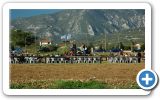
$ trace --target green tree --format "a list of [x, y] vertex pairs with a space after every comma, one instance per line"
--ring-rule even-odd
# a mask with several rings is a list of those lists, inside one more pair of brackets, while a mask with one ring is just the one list
[[64, 46], [62, 47], [61, 47], [57, 49], [58, 53], [62, 55], [68, 52], [69, 52], [70, 49], [68, 48], [70, 47]]
[[120, 43], [120, 49], [123, 49], [123, 51], [125, 47], [121, 41]]
[[144, 42], [141, 46], [141, 51], [144, 51], [145, 50], [145, 46]]
[[30, 44], [34, 43], [35, 36], [33, 36], [33, 33], [29, 32], [24, 32], [21, 30], [11, 30], [10, 37], [10, 42], [12, 47], [19, 46], [20, 47], [24, 47], [26, 45], [32, 45]]

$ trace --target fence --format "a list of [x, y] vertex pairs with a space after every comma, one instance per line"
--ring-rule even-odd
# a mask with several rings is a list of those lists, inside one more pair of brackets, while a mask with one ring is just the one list
[[115, 57], [108, 57], [107, 60], [111, 63], [140, 63], [139, 59], [142, 59], [135, 56], [126, 56], [128, 57], [122, 56], [117, 56]]
[[56, 57], [44, 56], [46, 57], [38, 56], [16, 56], [14, 57], [10, 57], [10, 63], [14, 64], [23, 63], [29, 64], [40, 63], [60, 63], [58, 64], [65, 63], [72, 63], [70, 64], [77, 63], [101, 63], [102, 61], [106, 61], [110, 63], [140, 63], [139, 59], [142, 59], [143, 61], [143, 58], [139, 58], [135, 56], [111, 56], [107, 57], [95, 56], [72, 56], [62, 57], [64, 56], [60, 57]]
[[14, 64], [21, 63], [31, 64], [38, 63], [101, 63], [101, 57], [97, 56], [75, 56], [59, 57], [52, 57], [48, 56], [44, 57], [37, 56], [39, 57], [33, 56], [24, 56], [26, 57], [22, 56], [14, 56], [16, 57], [11, 57], [10, 59], [10, 63]]

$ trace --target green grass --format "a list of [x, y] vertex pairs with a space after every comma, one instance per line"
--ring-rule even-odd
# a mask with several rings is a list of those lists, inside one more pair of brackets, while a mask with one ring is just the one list
[[104, 89], [105, 87], [105, 83], [100, 82], [96, 81], [94, 81], [82, 82], [78, 80], [79, 81], [70, 81], [58, 80], [60, 81], [56, 81], [55, 84], [54, 83], [51, 87], [55, 88], [64, 89]]
[[129, 82], [131, 83], [114, 83], [116, 84], [107, 83], [99, 81], [91, 80], [92, 81], [87, 81], [83, 82], [79, 80], [58, 80], [56, 81], [34, 81], [26, 83], [11, 83], [10, 86], [11, 89], [139, 89], [139, 85], [138, 87], [137, 83]]

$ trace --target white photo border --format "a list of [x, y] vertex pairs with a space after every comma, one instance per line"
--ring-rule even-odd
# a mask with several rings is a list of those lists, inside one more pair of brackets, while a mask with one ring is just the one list
[[10, 73], [9, 66], [9, 35], [10, 29], [9, 31], [10, 21], [10, 12], [9, 14], [10, 9], [145, 9], [145, 69], [151, 69], [151, 8], [150, 4], [146, 3], [5, 3], [3, 7], [3, 53], [3, 90], [4, 94], [9, 95], [146, 95], [150, 94], [151, 91], [147, 91], [140, 89], [10, 89], [9, 84], [10, 80], [9, 79], [9, 71]]

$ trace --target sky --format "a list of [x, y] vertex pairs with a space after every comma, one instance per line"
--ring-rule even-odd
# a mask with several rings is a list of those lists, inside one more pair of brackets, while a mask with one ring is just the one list
[[60, 11], [59, 9], [11, 9], [10, 12], [11, 19], [15, 19], [21, 17], [28, 17], [37, 15], [44, 14], [54, 13]]

